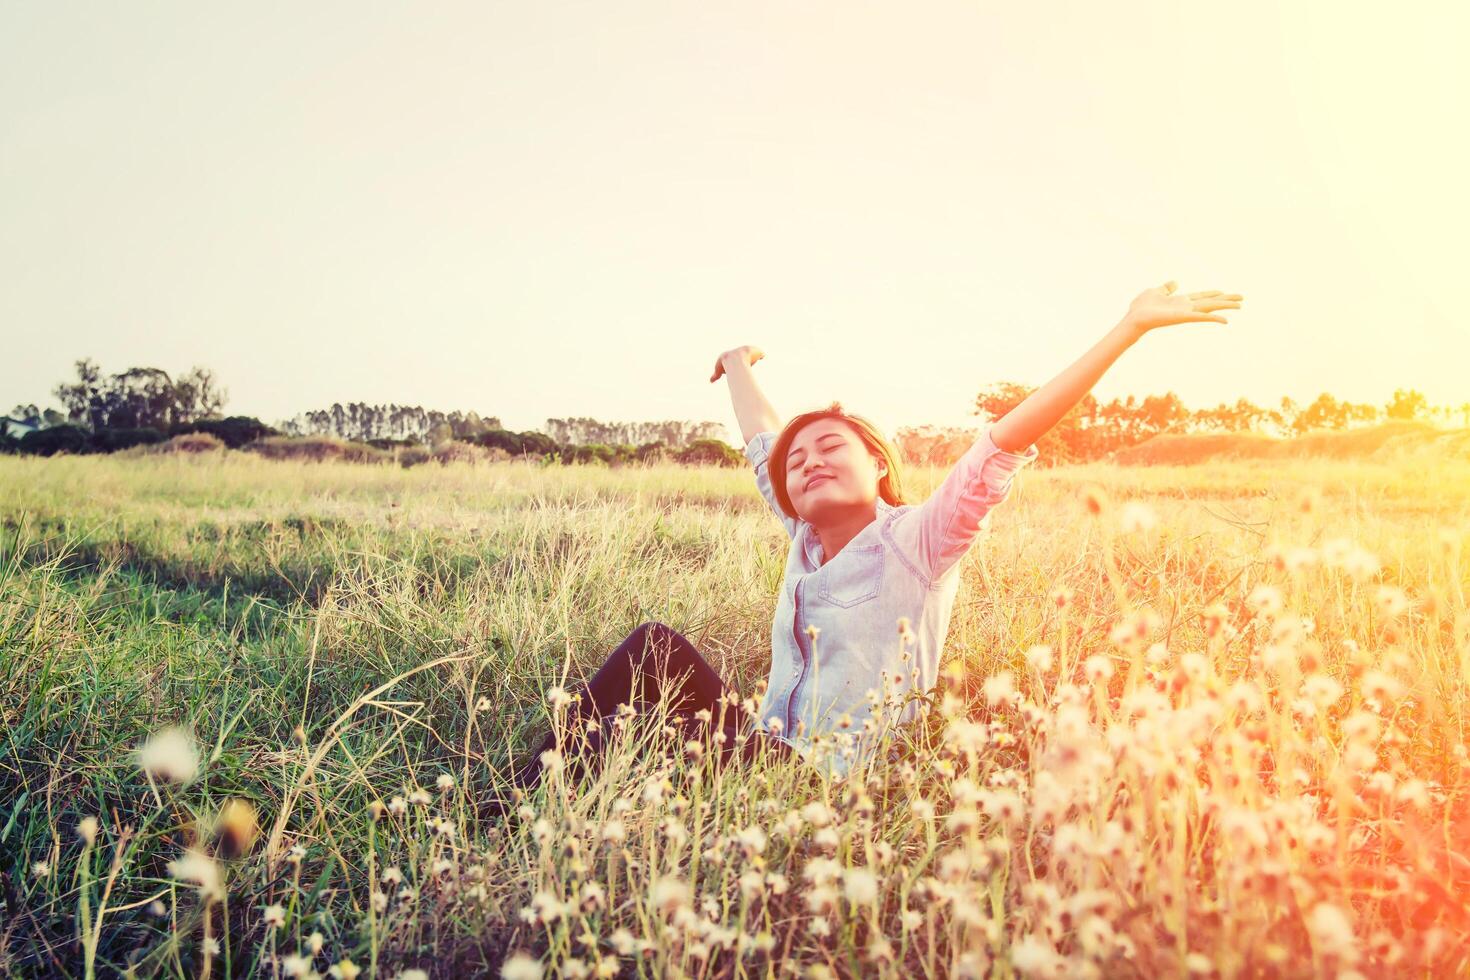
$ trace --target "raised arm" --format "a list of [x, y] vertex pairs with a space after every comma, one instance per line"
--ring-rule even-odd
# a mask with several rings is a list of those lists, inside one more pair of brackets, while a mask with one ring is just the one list
[[1240, 295], [1213, 291], [1174, 296], [1175, 282], [1141, 292], [1120, 322], [1078, 360], [986, 429], [961, 458], [930, 498], [896, 524], [895, 533], [926, 575], [934, 579], [960, 559], [985, 528], [989, 513], [1009, 495], [1016, 471], [1039, 456], [1035, 443], [1082, 399], [1111, 364], [1143, 334], [1160, 326], [1199, 321], [1228, 322], [1211, 311], [1239, 307]]
[[1036, 459], [1039, 453], [1034, 445], [1027, 446], [1023, 452], [1001, 450], [993, 440], [991, 426], [975, 440], [927, 500], [899, 520], [893, 532], [899, 542], [916, 563], [918, 570], [932, 582], [962, 558], [986, 528], [989, 513], [1009, 496], [1015, 474], [1020, 468]]
[[996, 446], [1006, 451], [1017, 451], [1036, 442], [1086, 395], [1118, 357], [1148, 331], [1159, 327], [1188, 322], [1229, 322], [1223, 317], [1212, 314], [1214, 310], [1240, 307], [1241, 295], [1211, 291], [1175, 295], [1176, 282], [1170, 281], [1159, 287], [1148, 289], [1136, 297], [1121, 321], [1076, 361], [1006, 414], [991, 427], [990, 433]]
[[751, 366], [765, 355], [757, 347], [745, 346], [728, 351], [721, 355], [710, 380], [714, 382], [722, 375], [727, 377], [733, 405], [745, 445], [745, 454], [753, 466], [758, 490], [792, 539], [800, 532], [801, 521], [784, 514], [774, 496], [769, 474], [768, 462], [770, 450], [781, 424], [779, 417], [756, 382]]
[[743, 440], [748, 444], [757, 433], [779, 431], [781, 423], [778, 415], [759, 387], [752, 370], [752, 365], [765, 356], [759, 348], [747, 345], [727, 351], [720, 355], [710, 381], [715, 383], [722, 374], [727, 377], [732, 402]]

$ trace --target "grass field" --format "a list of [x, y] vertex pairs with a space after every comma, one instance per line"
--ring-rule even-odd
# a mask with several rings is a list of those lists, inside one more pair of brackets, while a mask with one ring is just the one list
[[[476, 804], [551, 723], [550, 688], [575, 686], [638, 623], [658, 619], [686, 634], [746, 699], [759, 695], [787, 540], [744, 470], [542, 468], [521, 464], [395, 467], [277, 462], [232, 454], [130, 459], [0, 457], [0, 707], [0, 859], [5, 907], [0, 965], [11, 976], [721, 976], [1463, 976], [1470, 967], [1470, 794], [1466, 698], [1470, 675], [1470, 462], [1416, 458], [1400, 463], [1301, 460], [1028, 470], [969, 556], [946, 650], [947, 676], [924, 725], [903, 732], [904, 759], [828, 784], [787, 766], [711, 768], [655, 723], [624, 726], [617, 759], [586, 786], [554, 774], [505, 821], [483, 819]], [[911, 472], [905, 482], [921, 500], [942, 472]]]

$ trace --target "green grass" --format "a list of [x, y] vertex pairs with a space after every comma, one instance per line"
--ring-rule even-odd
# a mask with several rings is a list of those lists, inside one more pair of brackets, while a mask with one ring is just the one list
[[[442, 977], [498, 969], [510, 951], [527, 950], [553, 976], [606, 965], [624, 975], [979, 974], [1099, 970], [1108, 975], [1180, 973], [1203, 957], [1221, 973], [1465, 970], [1466, 910], [1465, 697], [1470, 670], [1466, 529], [1470, 527], [1470, 464], [1452, 461], [1244, 463], [1122, 469], [1094, 466], [1026, 471], [984, 542], [967, 555], [945, 659], [961, 669], [907, 763], [830, 784], [781, 767], [706, 772], [649, 725], [592, 786], [551, 780], [504, 826], [482, 819], [476, 805], [549, 726], [546, 689], [582, 679], [638, 623], [658, 619], [687, 634], [741, 696], [754, 696], [769, 667], [769, 629], [787, 541], [744, 470], [545, 468], [516, 464], [393, 467], [270, 462], [231, 452], [215, 459], [0, 458], [0, 859], [5, 905], [2, 964], [9, 975], [274, 975], [319, 932], [318, 972], [343, 959], [386, 976], [416, 967]], [[1034, 805], [1072, 762], [1055, 723], [1076, 703], [1109, 744], [1134, 746], [1097, 761], [1061, 814], [1009, 824], [987, 793], [1009, 788]], [[252, 801], [264, 831], [245, 857], [228, 862], [225, 901], [208, 903], [168, 870], [188, 846], [215, 847], [211, 821], [229, 799]], [[1161, 737], [1127, 700], [1158, 686], [1170, 694], [1169, 718], [1192, 719], [1244, 677], [1266, 698], [1257, 715], [1206, 712], [1167, 762], [1153, 758]], [[193, 730], [205, 756], [200, 777], [187, 786], [149, 785], [133, 751], [169, 724]], [[1348, 693], [1311, 719], [1292, 712], [1298, 684], [1261, 665], [1271, 643], [1314, 655]], [[1272, 544], [1322, 546], [1337, 537], [1362, 545], [1383, 563], [1375, 577], [1317, 568], [1296, 577], [1272, 568]], [[1383, 669], [1405, 692], [1371, 713], [1384, 733], [1366, 770], [1345, 770], [1366, 672]], [[1157, 530], [1122, 535], [1111, 512], [1089, 519], [1082, 490], [1092, 484], [1158, 512]], [[1246, 600], [1260, 582], [1280, 584], [1292, 612], [1314, 618], [1310, 640], [1251, 618]], [[1219, 826], [1299, 805], [1306, 793], [1315, 801], [1253, 851]], [[1108, 639], [1119, 619], [1145, 606], [1154, 613], [1155, 656]], [[1129, 814], [1124, 857], [1059, 847], [1078, 826], [1097, 839]], [[985, 697], [985, 680], [1009, 669], [1039, 715]], [[1388, 621], [1374, 603], [1385, 583], [1435, 602]], [[1371, 772], [1430, 793], [1423, 807], [1374, 797]], [[857, 867], [878, 871], [874, 906], [838, 895]], [[433, 798], [375, 822], [368, 806], [418, 788]], [[1096, 891], [1107, 930], [1055, 904]], [[1022, 655], [1037, 643], [1057, 649], [1062, 673], [1029, 671]], [[1225, 604], [1237, 635], [1207, 640], [1201, 612]], [[1356, 938], [1350, 952], [1334, 949], [1326, 906], [1343, 912]], [[836, 811], [831, 834], [800, 813], [815, 800]], [[692, 904], [659, 902], [663, 877], [688, 886]], [[1177, 681], [1188, 652], [1204, 653], [1205, 680]], [[1279, 881], [1237, 880], [1239, 867], [1281, 865]], [[1117, 664], [1112, 678], [1083, 679], [1090, 655]], [[400, 867], [412, 899], [381, 882], [384, 867]], [[918, 500], [943, 473], [905, 474]], [[94, 845], [77, 838], [84, 816], [101, 822]], [[984, 726], [980, 743], [955, 735], [964, 719]], [[269, 930], [261, 910], [279, 903], [287, 922]], [[1059, 611], [1049, 595], [1065, 582], [1076, 601]], [[1277, 778], [1275, 766], [1301, 768], [1307, 784]], [[735, 838], [754, 826], [769, 838], [761, 848]], [[627, 842], [598, 837], [616, 816]], [[849, 877], [825, 884], [826, 855]], [[1308, 488], [1322, 495], [1310, 513], [1297, 505]], [[667, 777], [662, 801], [643, 795]]]

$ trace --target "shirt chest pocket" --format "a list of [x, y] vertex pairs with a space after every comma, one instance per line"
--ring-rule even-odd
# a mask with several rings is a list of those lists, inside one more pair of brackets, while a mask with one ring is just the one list
[[825, 603], [844, 608], [849, 608], [874, 599], [881, 589], [884, 561], [883, 544], [867, 546], [847, 546], [830, 562], [822, 567], [819, 579], [818, 595]]

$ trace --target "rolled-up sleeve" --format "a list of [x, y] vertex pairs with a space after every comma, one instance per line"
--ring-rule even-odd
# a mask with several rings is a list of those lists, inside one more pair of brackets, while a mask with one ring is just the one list
[[987, 528], [989, 513], [1009, 496], [1016, 472], [1040, 455], [1034, 444], [1019, 452], [1004, 451], [995, 444], [988, 427], [964, 454], [928, 500], [908, 514], [902, 522], [902, 533], [921, 569], [932, 581], [958, 561]]
[[777, 435], [772, 432], [761, 432], [752, 437], [743, 452], [754, 468], [757, 487], [762, 496], [786, 529], [788, 536], [794, 539], [800, 530], [801, 521], [787, 515], [781, 508], [774, 496], [768, 469], [768, 462], [771, 449]]

